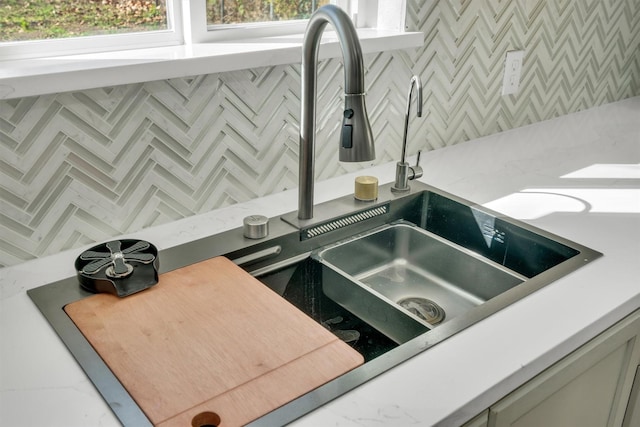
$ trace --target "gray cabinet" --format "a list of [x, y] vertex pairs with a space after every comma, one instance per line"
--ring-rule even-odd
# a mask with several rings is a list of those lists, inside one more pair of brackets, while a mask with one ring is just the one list
[[640, 379], [634, 381], [640, 360], [640, 311], [637, 311], [549, 368], [489, 408], [488, 415], [484, 412], [469, 423], [485, 419], [487, 424], [465, 424], [465, 426], [485, 425], [489, 427], [620, 427], [631, 427], [640, 426]]

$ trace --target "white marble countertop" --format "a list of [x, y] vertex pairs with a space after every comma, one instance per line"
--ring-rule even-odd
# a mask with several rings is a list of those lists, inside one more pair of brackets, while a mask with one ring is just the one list
[[[467, 329], [294, 422], [298, 426], [447, 425], [459, 425], [588, 340], [640, 307], [640, 96], [638, 97], [423, 154], [424, 182], [519, 219], [604, 253], [603, 257]], [[119, 425], [118, 421], [63, 344], [26, 294], [26, 290], [74, 275], [73, 262], [81, 248], [0, 270], [0, 425], [14, 427], [40, 425], [74, 427]], [[258, 213], [272, 217], [297, 209], [296, 191], [288, 191], [126, 236], [148, 240], [163, 249], [240, 226], [243, 216]], [[354, 177], [363, 172], [317, 183], [316, 203], [351, 192]], [[393, 180], [393, 163], [369, 169], [383, 183]]]

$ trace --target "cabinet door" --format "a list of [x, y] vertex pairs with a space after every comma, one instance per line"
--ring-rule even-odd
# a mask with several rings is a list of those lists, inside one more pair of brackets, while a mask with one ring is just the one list
[[636, 312], [545, 371], [506, 397], [490, 408], [488, 426], [493, 427], [588, 427], [621, 426], [629, 397], [636, 368], [640, 359], [640, 346], [638, 342], [640, 331], [640, 313]]
[[627, 407], [624, 420], [623, 427], [635, 427], [640, 426], [640, 366], [638, 366], [636, 372], [631, 394]]

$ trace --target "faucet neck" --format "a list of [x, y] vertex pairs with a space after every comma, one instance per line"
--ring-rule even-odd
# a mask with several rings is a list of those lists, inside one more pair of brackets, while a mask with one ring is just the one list
[[418, 158], [415, 166], [411, 167], [406, 161], [406, 152], [408, 133], [408, 129], [413, 89], [415, 85], [416, 90], [417, 116], [422, 117], [422, 84], [419, 76], [414, 75], [411, 79], [408, 93], [404, 125], [404, 134], [402, 144], [401, 160], [396, 164], [396, 175], [395, 182], [391, 190], [395, 192], [402, 192], [409, 191], [408, 181], [422, 177], [422, 169], [419, 165], [420, 155], [420, 151], [418, 151]]
[[345, 85], [344, 89], [346, 94], [365, 94], [364, 75], [364, 68], [361, 48], [356, 30], [352, 22], [343, 10], [334, 5], [327, 5], [318, 9], [311, 17], [306, 29], [302, 47], [302, 82], [304, 87], [305, 81], [314, 83], [313, 85], [307, 85], [315, 95], [315, 82], [317, 77], [317, 60], [321, 37], [327, 24], [331, 23], [338, 37], [343, 55], [345, 78]]
[[331, 23], [338, 36], [343, 56], [345, 79], [345, 107], [341, 137], [340, 159], [347, 161], [362, 161], [375, 159], [372, 134], [366, 112], [364, 101], [364, 69], [361, 48], [357, 34], [352, 22], [343, 10], [333, 5], [326, 5], [317, 10], [310, 19], [305, 32], [302, 49], [301, 87], [300, 148], [299, 171], [299, 202], [298, 219], [311, 219], [313, 215], [316, 113], [317, 75], [317, 63], [319, 47], [322, 34], [327, 24]]
[[417, 109], [416, 113], [417, 117], [422, 117], [422, 104], [423, 106], [422, 93], [423, 93], [421, 80], [419, 76], [415, 75], [411, 77], [407, 98], [406, 111], [405, 113], [404, 130], [400, 163], [406, 163], [406, 152], [408, 133], [408, 129], [413, 91], [414, 85], [416, 90], [416, 99]]

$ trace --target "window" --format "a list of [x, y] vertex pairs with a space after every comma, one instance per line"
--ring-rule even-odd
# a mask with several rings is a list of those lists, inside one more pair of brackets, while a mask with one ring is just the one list
[[304, 19], [308, 19], [317, 8], [329, 3], [329, 0], [304, 0], [300, 1], [296, 0], [207, 0], [207, 22], [208, 26], [214, 25], [239, 24], [253, 22], [260, 22], [287, 21]]
[[180, 0], [5, 0], [0, 3], [0, 59], [18, 59], [87, 53], [161, 46], [177, 45], [182, 43], [182, 34]]
[[374, 1], [352, 0], [111, 0], [5, 0], [0, 3], [0, 60], [29, 58], [78, 54], [218, 41], [223, 41], [302, 33], [306, 24], [306, 20], [315, 9], [327, 3], [337, 4], [350, 14], [359, 27], [380, 27], [376, 14], [379, 5], [389, 3], [394, 5], [393, 10], [404, 10], [404, 0], [380, 0]]
[[[210, 0], [140, 0], [145, 1], [164, 1], [166, 8], [166, 29], [150, 28], [140, 31], [134, 26], [117, 33], [36, 40], [7, 40], [2, 38], [2, 28], [6, 25], [7, 14], [3, 7], [21, 2], [82, 2], [127, 1], [131, 0], [0, 0], [0, 99], [8, 99], [181, 77], [233, 71], [250, 68], [296, 63], [300, 61], [300, 47], [306, 19], [292, 19], [267, 22], [252, 22], [208, 25], [206, 7], [215, 3]], [[347, 11], [357, 25], [363, 52], [368, 53], [419, 47], [424, 43], [424, 33], [404, 31], [405, 0], [328, 0]], [[326, 57], [337, 57], [341, 55], [335, 37], [327, 34], [322, 55]]]
[[[405, 0], [215, 0], [191, 0], [185, 14], [191, 16], [185, 32], [185, 41], [196, 43], [236, 40], [303, 33], [308, 19], [313, 11], [326, 4], [336, 4], [348, 13], [354, 20], [357, 27], [380, 27], [377, 17], [380, 6], [387, 3], [393, 5], [394, 9], [403, 11], [401, 18], [404, 20]], [[403, 25], [398, 22], [393, 29], [403, 29]], [[206, 19], [201, 13], [206, 7]]]
[[4, 0], [0, 6], [0, 41], [17, 41], [51, 39], [112, 34], [165, 30], [169, 29], [166, 0], [109, 0], [91, 1], [77, 0], [73, 1], [53, 0]]

